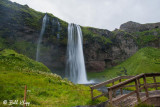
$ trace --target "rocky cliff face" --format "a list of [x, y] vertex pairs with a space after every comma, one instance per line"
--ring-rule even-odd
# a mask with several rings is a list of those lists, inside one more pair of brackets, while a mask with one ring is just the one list
[[[113, 31], [109, 31], [104, 29], [100, 29], [87, 27], [83, 27], [81, 26], [84, 38], [84, 53], [87, 71], [92, 72], [100, 72], [107, 68], [113, 67], [114, 66], [125, 60], [135, 53], [138, 49], [142, 47], [149, 46], [160, 48], [160, 23], [152, 24], [141, 24], [133, 22], [128, 22], [121, 25], [120, 29]], [[0, 49], [7, 48], [13, 49], [33, 59], [35, 59], [37, 43], [39, 35], [41, 28], [43, 16], [46, 14], [35, 11], [31, 9], [27, 6], [23, 6], [6, 0], [1, 0], [0, 3]], [[48, 17], [49, 17], [41, 46], [40, 61], [49, 67], [52, 71], [62, 75], [64, 74], [66, 50], [67, 46], [67, 30], [68, 24], [56, 17], [48, 13], [47, 12]], [[58, 28], [58, 23], [60, 24], [60, 28]]]
[[[7, 48], [13, 49], [20, 53], [25, 55], [35, 60], [37, 44], [41, 28], [42, 22], [42, 20], [45, 14], [43, 13], [38, 12], [31, 9], [27, 6], [23, 6], [16, 3], [11, 2], [7, 0], [1, 0], [0, 3], [0, 49]], [[47, 14], [49, 18], [45, 31], [41, 45], [40, 60], [40, 62], [44, 63], [46, 65], [53, 71], [59, 71], [64, 70], [65, 62], [65, 58], [67, 39], [67, 23], [50, 14]], [[60, 23], [60, 28], [58, 28], [58, 23]], [[59, 37], [57, 37], [57, 34], [59, 34]]]
[[[109, 68], [114, 66], [118, 64], [128, 58], [132, 55], [138, 50], [138, 46], [136, 44], [135, 40], [130, 36], [125, 34], [125, 32], [119, 31], [115, 31], [115, 34], [112, 32], [111, 31], [109, 36], [108, 34], [108, 38], [112, 41], [109, 43], [105, 45], [107, 46], [102, 46], [98, 43], [94, 42], [95, 43], [90, 43], [86, 45], [85, 43], [84, 48], [85, 46], [84, 50], [86, 57], [86, 63], [88, 71], [96, 72], [101, 71], [102, 71], [106, 68]], [[106, 35], [107, 37], [107, 34]]]
[[137, 22], [135, 22], [130, 21], [126, 23], [125, 23], [120, 26], [120, 29], [125, 31], [128, 32], [132, 33], [133, 32], [141, 32], [154, 29], [156, 28], [160, 28], [160, 23], [145, 24], [135, 23]]
[[120, 29], [116, 29], [116, 30], [111, 32], [107, 30], [95, 29], [88, 29], [91, 30], [91, 31], [107, 38], [110, 39], [111, 42], [102, 45], [96, 41], [87, 43], [88, 44], [84, 44], [84, 50], [86, 58], [86, 63], [88, 71], [95, 72], [102, 71], [107, 68], [113, 67], [113, 66], [117, 65], [131, 56], [135, 53], [141, 48], [146, 46], [160, 48], [160, 23], [150, 24], [140, 24], [135, 22], [131, 22], [131, 21], [121, 25]]

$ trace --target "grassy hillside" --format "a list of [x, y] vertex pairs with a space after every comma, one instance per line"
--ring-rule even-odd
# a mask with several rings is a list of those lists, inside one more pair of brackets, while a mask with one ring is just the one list
[[[18, 100], [19, 105], [21, 100], [22, 102], [24, 95], [24, 88], [26, 84], [27, 86], [27, 102], [30, 102], [30, 106], [33, 107], [44, 107], [48, 106], [57, 107], [67, 107], [79, 105], [89, 105], [97, 103], [99, 103], [106, 100], [107, 99], [103, 97], [99, 99], [94, 102], [91, 101], [90, 90], [90, 88], [86, 86], [80, 85], [76, 85], [65, 79], [63, 79], [59, 76], [55, 74], [50, 73], [50, 70], [45, 66], [43, 64], [30, 59], [23, 55], [16, 53], [15, 51], [6, 49], [7, 50], [0, 51], [0, 107], [8, 107], [9, 101], [10, 100], [14, 100], [12, 101]], [[5, 106], [3, 103], [4, 100], [7, 100], [7, 104]], [[95, 95], [100, 93], [101, 92], [95, 91]], [[21, 106], [16, 104], [17, 105], [11, 105], [16, 107]]]
[[9, 72], [14, 71], [27, 71], [25, 72], [37, 71], [50, 72], [50, 70], [45, 66], [41, 63], [39, 62], [33, 61], [35, 60], [30, 59], [27, 57], [23, 55], [19, 54], [12, 50], [6, 49], [2, 51], [0, 51], [0, 71], [11, 71]]
[[143, 73], [149, 73], [156, 72], [160, 72], [160, 49], [159, 49], [148, 47], [140, 49], [137, 53], [136, 53], [128, 59], [117, 66], [110, 69], [106, 69], [104, 72], [98, 73], [89, 73], [89, 78], [101, 78], [108, 79], [113, 78], [117, 76], [126, 75], [135, 75]]

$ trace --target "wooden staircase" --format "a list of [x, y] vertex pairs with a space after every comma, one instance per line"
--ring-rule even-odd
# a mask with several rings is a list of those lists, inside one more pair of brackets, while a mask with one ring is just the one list
[[[105, 106], [107, 107], [107, 105], [112, 106], [117, 106], [128, 107], [134, 106], [137, 104], [143, 103], [144, 102], [150, 104], [152, 104], [152, 102], [156, 102], [154, 103], [156, 106], [160, 106], [160, 88], [158, 89], [160, 86], [160, 82], [157, 82], [158, 77], [160, 81], [160, 73], [148, 73], [144, 74], [144, 73], [139, 75], [133, 76], [120, 76], [115, 78], [98, 84], [91, 86], [90, 85], [91, 91], [91, 96], [92, 100], [94, 100], [100, 97], [104, 96], [108, 97], [108, 101], [107, 99]], [[107, 84], [112, 84], [112, 86], [108, 87], [108, 88], [106, 92], [101, 94], [102, 95], [94, 96], [93, 90], [96, 89], [103, 87], [109, 85]], [[135, 89], [134, 90], [129, 92], [130, 93], [124, 93], [124, 90], [131, 87]], [[159, 102], [151, 101], [151, 98], [157, 98], [154, 100], [158, 101], [159, 99]], [[153, 90], [154, 87], [154, 91], [148, 91], [149, 88]], [[151, 81], [153, 78], [153, 83], [151, 83]], [[121, 81], [124, 79], [125, 79], [125, 81]], [[115, 83], [119, 82], [118, 83], [118, 84]], [[116, 92], [119, 91], [119, 93]]]

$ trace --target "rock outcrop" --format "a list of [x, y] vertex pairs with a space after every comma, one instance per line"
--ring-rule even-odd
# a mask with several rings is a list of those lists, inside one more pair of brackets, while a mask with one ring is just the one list
[[126, 23], [125, 23], [120, 26], [120, 29], [125, 31], [128, 32], [132, 33], [133, 32], [140, 32], [150, 30], [156, 28], [160, 28], [160, 23], [154, 23], [146, 24], [142, 24], [131, 21], [130, 21]]

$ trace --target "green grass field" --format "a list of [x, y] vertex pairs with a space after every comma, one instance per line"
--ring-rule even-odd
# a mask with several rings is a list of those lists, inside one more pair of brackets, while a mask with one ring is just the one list
[[[88, 86], [80, 85], [76, 85], [72, 83], [66, 79], [63, 79], [59, 76], [50, 72], [50, 70], [44, 65], [43, 64], [30, 59], [23, 55], [19, 54], [12, 50], [6, 50], [0, 51], [0, 107], [8, 107], [8, 105], [5, 106], [3, 103], [4, 100], [7, 100], [9, 105], [9, 100], [11, 100], [16, 101], [14, 100], [22, 101], [24, 96], [24, 88], [26, 84], [27, 86], [27, 102], [30, 102], [30, 106], [33, 107], [47, 107], [45, 106], [54, 107], [67, 107], [81, 105], [90, 105], [99, 103], [104, 101], [107, 99], [104, 97], [102, 97], [93, 102], [91, 100], [90, 89]], [[100, 94], [101, 92], [96, 91], [95, 90], [94, 95]], [[11, 105], [16, 107], [21, 105]]]

